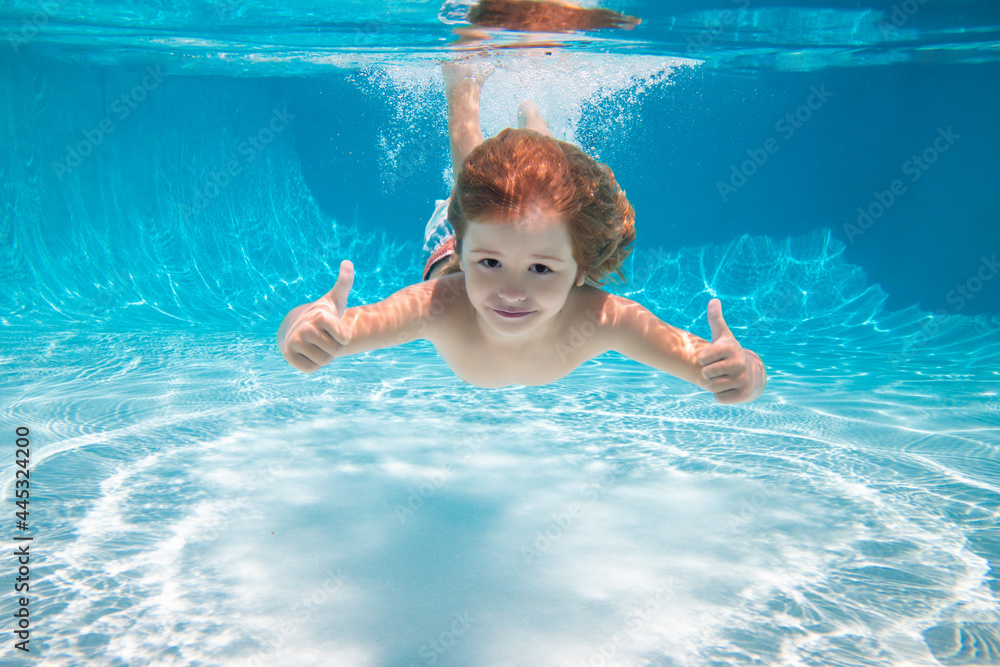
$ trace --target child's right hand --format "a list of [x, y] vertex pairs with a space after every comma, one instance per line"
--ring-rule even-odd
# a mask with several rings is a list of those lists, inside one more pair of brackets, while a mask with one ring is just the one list
[[352, 287], [354, 278], [354, 266], [349, 260], [343, 260], [340, 266], [337, 280], [330, 292], [311, 304], [302, 305], [290, 314], [293, 319], [281, 344], [281, 355], [295, 368], [306, 373], [311, 373], [335, 359], [352, 338], [351, 327], [342, 319], [345, 312], [348, 295]]

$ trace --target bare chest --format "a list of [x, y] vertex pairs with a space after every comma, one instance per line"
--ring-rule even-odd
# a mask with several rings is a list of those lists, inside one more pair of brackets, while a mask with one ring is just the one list
[[552, 333], [541, 342], [537, 342], [514, 349], [505, 349], [488, 344], [477, 329], [471, 304], [466, 301], [467, 308], [458, 309], [443, 335], [438, 336], [434, 343], [439, 354], [458, 377], [469, 384], [486, 388], [493, 388], [514, 385], [540, 385], [552, 383], [566, 376], [587, 360], [601, 353], [597, 325], [593, 318], [579, 317], [575, 308], [567, 312]]
[[438, 352], [455, 374], [464, 381], [475, 386], [493, 388], [514, 385], [542, 385], [557, 381], [574, 370], [583, 360], [574, 359], [571, 355], [561, 355], [554, 349], [541, 349], [537, 348], [515, 352], [500, 352], [485, 346], [473, 344], [451, 345], [437, 344]]

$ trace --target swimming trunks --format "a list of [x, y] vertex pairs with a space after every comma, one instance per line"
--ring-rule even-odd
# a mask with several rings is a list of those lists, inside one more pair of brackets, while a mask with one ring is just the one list
[[453, 229], [447, 220], [447, 215], [450, 198], [445, 200], [437, 200], [435, 210], [425, 229], [425, 239], [423, 251], [427, 257], [421, 279], [427, 280], [433, 266], [438, 262], [454, 254], [455, 250], [455, 238]]

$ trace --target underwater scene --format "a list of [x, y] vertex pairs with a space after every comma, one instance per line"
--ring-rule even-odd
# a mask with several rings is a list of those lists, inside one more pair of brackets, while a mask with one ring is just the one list
[[[1000, 6], [991, 0], [612, 0], [567, 2], [427, 0], [149, 2], [1, 0], [0, 15], [0, 422], [7, 453], [0, 462], [5, 548], [0, 560], [2, 665], [558, 666], [879, 666], [1000, 665], [1000, 131]], [[485, 388], [463, 381], [429, 340], [417, 339], [336, 359], [310, 374], [283, 359], [278, 330], [289, 312], [332, 291], [344, 259], [355, 267], [347, 307], [376, 303], [423, 279], [425, 225], [454, 186], [443, 63], [489, 62], [479, 110], [486, 138], [516, 124], [522, 101], [534, 100], [554, 135], [610, 167], [635, 210], [635, 242], [618, 279], [601, 288], [706, 341], [715, 341], [707, 304], [718, 298], [733, 337], [763, 360], [768, 386], [752, 401], [727, 406], [697, 385], [614, 351], [598, 354], [555, 382]], [[586, 345], [591, 329], [577, 326], [565, 341], [572, 350]]]

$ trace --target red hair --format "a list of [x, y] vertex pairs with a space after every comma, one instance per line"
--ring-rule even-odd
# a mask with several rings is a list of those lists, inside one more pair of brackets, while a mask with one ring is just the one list
[[610, 168], [597, 162], [577, 147], [530, 130], [508, 128], [477, 146], [466, 159], [458, 176], [448, 209], [448, 220], [455, 232], [456, 251], [443, 273], [459, 272], [458, 263], [469, 220], [488, 223], [516, 220], [538, 208], [545, 208], [557, 214], [567, 225], [572, 244], [574, 260], [584, 270], [587, 283], [598, 286], [604, 284], [608, 275], [615, 274], [624, 282], [622, 264], [631, 252], [635, 237], [634, 210], [616, 181]]
[[608, 28], [622, 28], [630, 30], [642, 20], [606, 9], [586, 9], [577, 5], [562, 2], [527, 0], [480, 0], [470, 11], [466, 18], [469, 22], [479, 26], [504, 28], [508, 30], [536, 32], [562, 32]]

